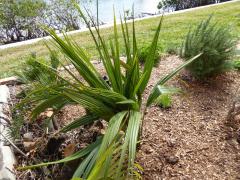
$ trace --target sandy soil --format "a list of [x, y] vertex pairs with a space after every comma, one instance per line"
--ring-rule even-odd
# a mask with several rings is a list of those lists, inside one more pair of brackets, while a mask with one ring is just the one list
[[[209, 80], [208, 82], [202, 83], [195, 81], [186, 72], [182, 72], [179, 76], [170, 81], [169, 86], [180, 87], [186, 94], [173, 97], [173, 104], [170, 109], [164, 110], [157, 107], [151, 107], [148, 112], [144, 122], [142, 143], [138, 155], [138, 161], [144, 169], [144, 179], [154, 180], [161, 179], [240, 179], [240, 146], [236, 140], [229, 135], [229, 128], [225, 126], [226, 117], [231, 106], [237, 90], [240, 85], [240, 74], [236, 72], [229, 72], [218, 77]], [[157, 69], [154, 70], [151, 81], [147, 89], [151, 89], [152, 85], [161, 77], [178, 65], [182, 63], [178, 57], [171, 56], [162, 61]]]

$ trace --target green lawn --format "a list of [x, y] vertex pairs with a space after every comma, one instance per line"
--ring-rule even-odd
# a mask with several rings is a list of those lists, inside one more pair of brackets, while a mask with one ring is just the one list
[[[210, 7], [189, 12], [179, 14], [171, 15], [164, 17], [164, 21], [161, 34], [159, 41], [164, 52], [169, 48], [179, 46], [181, 45], [184, 38], [189, 29], [195, 27], [196, 24], [203, 19], [208, 17], [210, 14], [214, 14], [214, 20], [215, 20], [223, 24], [229, 24], [232, 29], [232, 31], [236, 37], [240, 38], [240, 1], [224, 4], [218, 6]], [[29, 54], [33, 52], [37, 54], [38, 57], [48, 57], [48, 51], [42, 41], [37, 43], [3, 50], [0, 50], [0, 78], [9, 76], [13, 75], [14, 71], [21, 69], [21, 67], [24, 61]], [[136, 26], [137, 38], [141, 45], [145, 44], [150, 43], [160, 18], [153, 18], [140, 21], [136, 22]], [[72, 38], [87, 50], [92, 56], [92, 58], [96, 58], [96, 51], [93, 43], [88, 32], [84, 32], [73, 35]], [[101, 29], [103, 35], [108, 39], [112, 37], [112, 31], [111, 27], [106, 29]]]

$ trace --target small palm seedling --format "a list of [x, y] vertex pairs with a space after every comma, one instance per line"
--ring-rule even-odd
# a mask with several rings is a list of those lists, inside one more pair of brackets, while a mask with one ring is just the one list
[[[21, 71], [20, 72], [16, 72], [16, 74], [21, 82], [25, 84], [32, 84], [39, 83], [43, 85], [48, 85], [49, 83], [56, 82], [56, 80], [59, 78], [55, 75], [57, 74], [47, 67], [46, 68], [47, 61], [44, 59], [37, 59], [36, 54], [32, 53], [28, 58], [25, 63]], [[56, 52], [52, 51], [50, 59], [50, 62], [51, 68], [57, 69], [59, 67], [59, 63], [58, 59], [57, 54]]]
[[[140, 63], [143, 64], [144, 64], [146, 60], [149, 53], [151, 47], [149, 46], [145, 46], [141, 48], [140, 49], [138, 53], [138, 58]], [[154, 66], [158, 66], [158, 65], [160, 61], [161, 56], [160, 52], [160, 48], [158, 46], [154, 55]]]
[[239, 70], [240, 70], [240, 60], [235, 60], [234, 62], [233, 60], [233, 65], [232, 65], [234, 69]]
[[[138, 52], [134, 19], [132, 25], [132, 36], [130, 39], [129, 25], [122, 20], [120, 25], [126, 54], [126, 62], [120, 60], [119, 34], [115, 16], [113, 29], [114, 35], [114, 39], [107, 44], [96, 25], [94, 31], [90, 25], [80, 8], [77, 4], [76, 7], [88, 26], [91, 34], [108, 77], [109, 83], [104, 80], [98, 71], [91, 62], [83, 49], [65, 35], [62, 40], [53, 30], [48, 30], [56, 46], [61, 52], [73, 65], [78, 73], [77, 75], [65, 68], [71, 78], [64, 77], [60, 76], [57, 70], [53, 68], [49, 68], [57, 74], [65, 83], [65, 85], [50, 84], [31, 93], [23, 102], [38, 102], [32, 113], [32, 117], [36, 118], [40, 113], [53, 106], [61, 108], [66, 103], [76, 103], [82, 106], [88, 110], [88, 114], [74, 121], [59, 131], [64, 133], [84, 125], [89, 124], [100, 119], [103, 119], [108, 122], [108, 127], [104, 135], [98, 137], [94, 142], [78, 152], [61, 160], [53, 162], [46, 162], [41, 164], [19, 168], [22, 169], [34, 168], [59, 163], [63, 163], [77, 159], [82, 159], [72, 178], [79, 178], [95, 180], [98, 179], [134, 179], [140, 177], [139, 170], [139, 166], [135, 161], [137, 144], [139, 139], [139, 130], [141, 126], [144, 114], [146, 114], [140, 110], [145, 109], [154, 103], [157, 98], [161, 95], [164, 84], [187, 65], [193, 62], [199, 55], [191, 59], [160, 80], [152, 90], [147, 100], [145, 108], [142, 108], [142, 96], [150, 78], [154, 63], [154, 56], [156, 51], [162, 20], [160, 22], [157, 29], [150, 48], [143, 68], [141, 69], [139, 65]], [[44, 98], [40, 98], [32, 95], [43, 91], [47, 91], [47, 99], [45, 94]], [[80, 76], [84, 81], [79, 80]]]
[[159, 86], [159, 90], [160, 94], [159, 97], [157, 97], [154, 103], [154, 104], [158, 105], [163, 108], [170, 108], [172, 104], [172, 100], [171, 96], [174, 94], [178, 94], [181, 93], [181, 90], [177, 88], [171, 88], [163, 86]]
[[[49, 60], [42, 58], [41, 59], [36, 57], [36, 54], [32, 53], [26, 60], [21, 71], [16, 72], [16, 76], [17, 76], [20, 82], [24, 84], [24, 87], [22, 91], [18, 94], [17, 93], [17, 98], [21, 99], [25, 97], [26, 95], [45, 86], [48, 86], [49, 84], [53, 85], [54, 84], [59, 86], [60, 84], [64, 86], [64, 81], [61, 80], [52, 69], [58, 69], [59, 67], [59, 61], [58, 57], [57, 52], [49, 50], [51, 51], [51, 55]], [[19, 133], [15, 131], [20, 129], [19, 127], [23, 126], [24, 122], [24, 117], [27, 113], [32, 107], [33, 103], [19, 103], [12, 109], [13, 115], [13, 122], [10, 129], [11, 131], [11, 136], [16, 138], [15, 134], [19, 136]], [[40, 99], [44, 98], [48, 98], [48, 92], [46, 91], [39, 91], [39, 93], [33, 93], [34, 98], [32, 97], [35, 101], [38, 97]], [[50, 124], [53, 120], [54, 119], [49, 118], [49, 119]], [[50, 68], [46, 66], [49, 64]]]
[[228, 26], [224, 26], [216, 23], [211, 23], [212, 17], [211, 15], [207, 20], [202, 21], [195, 30], [190, 30], [182, 47], [181, 56], [187, 59], [195, 56], [201, 52], [204, 53], [196, 61], [186, 67], [195, 77], [199, 78], [203, 78], [218, 74], [225, 70], [227, 70], [229, 66], [229, 61], [233, 57], [235, 50], [234, 51], [236, 42], [234, 40], [233, 36], [232, 36]]

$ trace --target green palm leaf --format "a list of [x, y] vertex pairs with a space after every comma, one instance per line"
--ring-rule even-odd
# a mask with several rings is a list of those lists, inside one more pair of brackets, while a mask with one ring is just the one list
[[72, 130], [80, 127], [81, 126], [85, 125], [90, 124], [95, 121], [99, 119], [99, 117], [92, 114], [88, 114], [90, 115], [86, 115], [80, 118], [79, 118], [71, 123], [67, 125], [60, 130], [60, 132], [65, 133]]
[[177, 68], [167, 75], [157, 82], [150, 94], [147, 101], [147, 106], [150, 106], [157, 97], [159, 97], [160, 94], [161, 96], [161, 91], [159, 91], [159, 85], [163, 85], [174, 76], [184, 68], [188, 65], [192, 63], [194, 61], [203, 54], [200, 54], [196, 56], [189, 60], [185, 62]]
[[[123, 178], [121, 177], [125, 176], [130, 176], [134, 175], [132, 173], [134, 166], [134, 162], [135, 158], [137, 141], [138, 137], [138, 134], [141, 122], [141, 113], [136, 111], [131, 111], [129, 117], [129, 123], [126, 131], [126, 135], [124, 139], [124, 143], [123, 143], [120, 157], [117, 163], [118, 163], [117, 172], [116, 170], [115, 179]], [[127, 174], [124, 174], [127, 172], [123, 172], [122, 169], [124, 168], [124, 164], [126, 159], [127, 154], [128, 156], [128, 167]]]
[[141, 78], [143, 79], [139, 81], [141, 82], [141, 85], [139, 87], [140, 94], [142, 94], [147, 85], [148, 82], [151, 75], [152, 69], [154, 66], [154, 56], [156, 52], [157, 48], [158, 41], [162, 24], [163, 18], [164, 17], [162, 17], [157, 28], [156, 32], [151, 45], [149, 51], [149, 53], [146, 59], [146, 61], [144, 67], [143, 74], [144, 74]]

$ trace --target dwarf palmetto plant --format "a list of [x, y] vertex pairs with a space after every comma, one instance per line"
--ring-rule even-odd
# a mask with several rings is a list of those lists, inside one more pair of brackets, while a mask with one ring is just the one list
[[[16, 72], [16, 74], [21, 82], [25, 84], [36, 84], [34, 83], [45, 85], [43, 84], [47, 85], [50, 83], [55, 82], [58, 78], [58, 77], [55, 72], [54, 72], [45, 65], [46, 63], [47, 65], [47, 60], [43, 59], [37, 59], [36, 54], [32, 53], [27, 59], [21, 70], [22, 71]], [[51, 68], [57, 69], [59, 65], [59, 60], [55, 51], [52, 51], [50, 58], [50, 64]]]
[[[77, 159], [83, 159], [73, 175], [73, 178], [94, 179], [134, 179], [140, 177], [139, 171], [140, 167], [135, 161], [136, 149], [139, 138], [139, 130], [141, 126], [144, 114], [140, 109], [145, 109], [151, 105], [160, 96], [165, 83], [187, 65], [194, 61], [199, 55], [191, 59], [160, 80], [152, 90], [147, 100], [145, 108], [142, 108], [142, 95], [149, 81], [154, 64], [154, 57], [157, 45], [162, 22], [162, 17], [161, 19], [152, 42], [144, 67], [141, 69], [139, 65], [138, 54], [138, 48], [136, 39], [135, 24], [133, 19], [132, 28], [132, 37], [130, 37], [129, 25], [121, 19], [121, 29], [126, 55], [126, 62], [120, 60], [119, 31], [117, 27], [116, 19], [114, 16], [114, 38], [108, 45], [101, 35], [99, 29], [96, 25], [94, 30], [90, 28], [90, 22], [88, 22], [78, 4], [76, 7], [88, 26], [110, 82], [109, 84], [104, 81], [98, 71], [91, 62], [83, 49], [66, 36], [62, 39], [53, 31], [49, 29], [49, 33], [53, 40], [55, 45], [62, 53], [74, 66], [78, 73], [78, 77], [69, 70], [65, 68], [72, 80], [60, 76], [56, 69], [50, 68], [65, 82], [64, 85], [51, 85], [35, 90], [23, 101], [28, 102], [39, 102], [32, 114], [33, 119], [47, 108], [55, 106], [60, 107], [67, 102], [74, 102], [86, 108], [90, 113], [74, 121], [63, 128], [60, 132], [64, 133], [84, 125], [89, 124], [102, 118], [108, 122], [108, 127], [104, 135], [98, 137], [96, 141], [91, 144], [87, 147], [72, 155], [61, 160], [53, 162], [48, 162], [31, 166], [19, 168], [20, 169], [34, 168], [59, 163], [63, 163]], [[33, 95], [47, 90], [48, 94], [48, 98], [41, 98]], [[79, 76], [84, 79], [84, 82], [79, 80]]]

